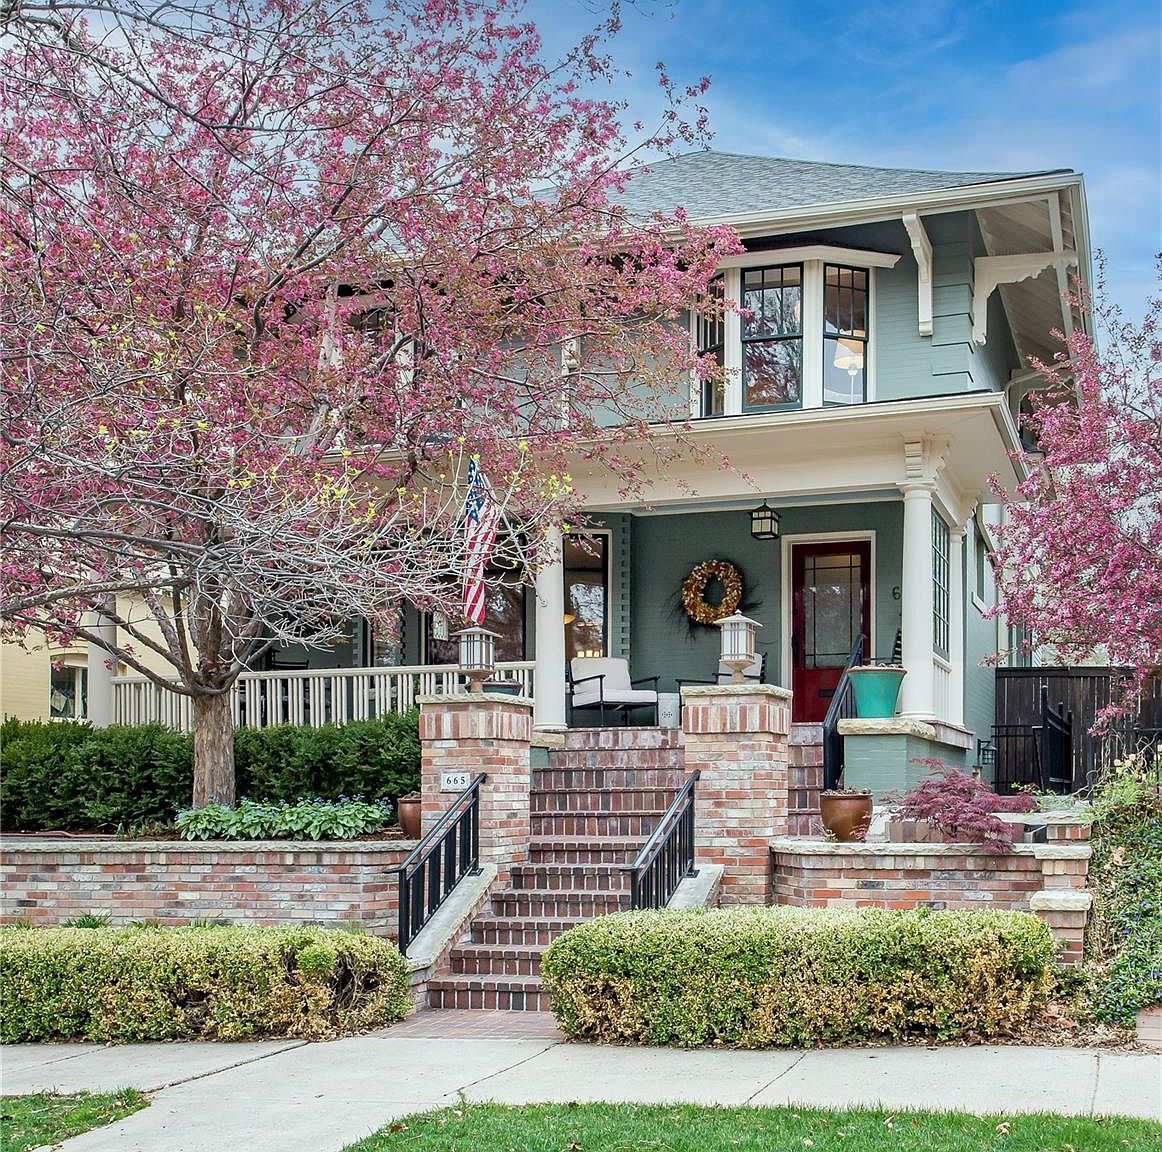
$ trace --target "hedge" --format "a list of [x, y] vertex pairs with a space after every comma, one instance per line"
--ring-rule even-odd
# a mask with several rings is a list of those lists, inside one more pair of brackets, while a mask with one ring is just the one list
[[571, 929], [555, 941], [543, 956], [542, 970], [560, 1027], [569, 1038], [691, 1047], [716, 1043], [753, 1048], [826, 1044], [926, 1035], [945, 1039], [966, 1034], [993, 1036], [1011, 1031], [1047, 1000], [1057, 946], [1048, 928], [1035, 915], [997, 911], [857, 910], [748, 907], [723, 910], [632, 912], [603, 917]]
[[[114, 830], [147, 823], [170, 823], [178, 810], [189, 806], [192, 795], [192, 737], [153, 725], [94, 728], [79, 722], [24, 722], [10, 718], [0, 728], [0, 830], [54, 831]], [[235, 734], [237, 795], [259, 801], [292, 802], [304, 797], [332, 800], [347, 796], [394, 800], [419, 787], [420, 750], [417, 712], [336, 726], [310, 727], [284, 726]]]
[[393, 942], [351, 932], [313, 928], [202, 927], [68, 928], [8, 928], [0, 929], [0, 1043], [82, 1040], [111, 1042], [206, 1039], [237, 1040], [266, 1036], [321, 1038], [379, 1027], [403, 1018], [411, 1009], [407, 964]]

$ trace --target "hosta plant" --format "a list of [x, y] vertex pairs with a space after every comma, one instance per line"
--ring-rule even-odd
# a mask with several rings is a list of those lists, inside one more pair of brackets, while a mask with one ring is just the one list
[[181, 837], [191, 840], [251, 840], [282, 839], [335, 840], [350, 839], [379, 832], [393, 822], [394, 810], [390, 802], [340, 798], [337, 802], [319, 799], [302, 799], [295, 803], [263, 803], [244, 799], [235, 807], [208, 805], [178, 813], [175, 822]]

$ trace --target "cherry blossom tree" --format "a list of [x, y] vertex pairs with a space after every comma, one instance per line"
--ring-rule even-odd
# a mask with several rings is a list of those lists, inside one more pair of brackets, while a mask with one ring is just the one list
[[[202, 0], [182, 2], [19, 0], [3, 9], [0, 238], [4, 390], [0, 519], [5, 636], [84, 641], [193, 703], [196, 804], [234, 801], [231, 692], [236, 677], [280, 641], [325, 645], [357, 614], [390, 626], [402, 601], [455, 612], [463, 573], [464, 464], [476, 457], [491, 481], [506, 525], [497, 547], [528, 575], [541, 559], [547, 529], [579, 514], [567, 462], [581, 457], [614, 470], [627, 491], [644, 483], [625, 442], [640, 443], [712, 367], [691, 352], [680, 312], [701, 296], [719, 258], [740, 248], [732, 232], [693, 228], [682, 216], [634, 218], [616, 203], [634, 159], [704, 142], [703, 83], [682, 91], [660, 70], [667, 110], [657, 130], [622, 130], [620, 105], [588, 94], [609, 77], [616, 14], [560, 61], [549, 63], [519, 0]], [[672, 435], [655, 452], [686, 450]]]
[[[998, 557], [1005, 618], [1025, 626], [1039, 644], [1050, 644], [1065, 661], [1081, 661], [1099, 654], [1109, 665], [1132, 668], [1137, 688], [1162, 668], [1162, 294], [1155, 293], [1140, 324], [1128, 323], [1118, 308], [1106, 300], [1099, 279], [1094, 308], [1098, 339], [1075, 330], [1053, 364], [1040, 366], [1046, 386], [1031, 395], [1032, 409], [1025, 422], [1038, 450], [1027, 458], [1031, 473], [1008, 501]], [[1115, 712], [1133, 705], [1133, 691], [1115, 700]]]

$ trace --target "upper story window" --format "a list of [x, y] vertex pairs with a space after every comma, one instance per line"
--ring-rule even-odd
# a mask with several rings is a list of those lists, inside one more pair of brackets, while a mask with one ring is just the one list
[[[719, 370], [724, 369], [725, 329], [725, 318], [723, 313], [724, 285], [723, 277], [719, 274], [709, 283], [707, 294], [707, 311], [694, 312], [695, 334], [695, 346], [700, 355], [712, 357]], [[704, 416], [719, 416], [725, 413], [725, 378], [720, 375], [716, 379], [700, 381], [700, 414]]]
[[823, 398], [825, 404], [856, 404], [866, 401], [866, 374], [868, 343], [868, 270], [826, 264], [824, 269], [823, 364]]
[[743, 409], [748, 412], [797, 405], [801, 402], [803, 355], [803, 297], [802, 268], [799, 264], [743, 270], [741, 304], [746, 313], [741, 322]]

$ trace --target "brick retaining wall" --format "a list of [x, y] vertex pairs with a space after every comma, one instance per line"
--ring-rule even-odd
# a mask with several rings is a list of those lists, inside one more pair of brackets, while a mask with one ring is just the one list
[[116, 925], [142, 920], [177, 924], [194, 920], [223, 920], [231, 923], [265, 925], [318, 923], [335, 926], [351, 921], [378, 935], [395, 936], [399, 884], [392, 871], [415, 845], [410, 841], [325, 842], [226, 842], [63, 840], [6, 838], [0, 845], [0, 919], [48, 926], [87, 913], [110, 913]]

